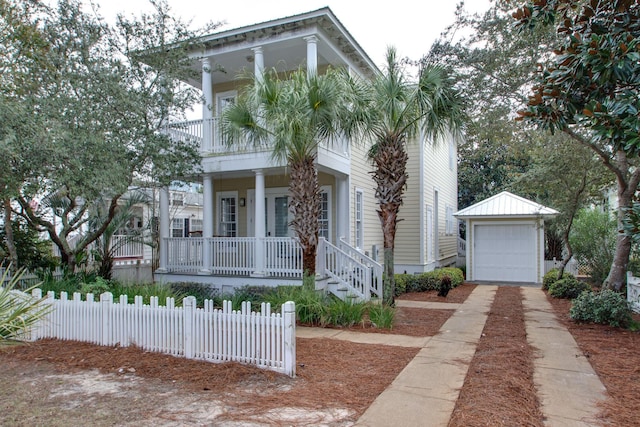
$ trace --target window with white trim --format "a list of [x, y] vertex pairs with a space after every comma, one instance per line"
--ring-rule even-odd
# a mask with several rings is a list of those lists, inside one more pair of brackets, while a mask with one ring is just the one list
[[363, 249], [364, 245], [364, 238], [363, 215], [363, 191], [357, 188], [355, 191], [355, 246], [359, 249]]
[[171, 231], [171, 237], [178, 238], [186, 237], [185, 236], [185, 223], [184, 218], [173, 218], [172, 220]]
[[218, 233], [220, 236], [229, 237], [237, 237], [237, 196], [231, 196], [221, 195], [218, 201], [219, 211]]
[[327, 240], [329, 240], [329, 213], [329, 195], [325, 190], [321, 194], [321, 208], [319, 220], [319, 237], [323, 237]]
[[451, 235], [455, 234], [455, 227], [456, 221], [454, 216], [453, 215], [453, 208], [450, 206], [446, 206], [445, 228], [445, 232], [447, 235]]
[[192, 218], [190, 222], [190, 236], [200, 236], [202, 235], [203, 227], [203, 220], [201, 219], [194, 219]]

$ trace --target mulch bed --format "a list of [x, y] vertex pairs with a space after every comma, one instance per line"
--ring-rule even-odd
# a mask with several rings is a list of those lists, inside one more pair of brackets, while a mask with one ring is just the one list
[[449, 424], [450, 427], [463, 426], [544, 426], [543, 419], [533, 380], [533, 350], [527, 342], [520, 287], [499, 287], [486, 322], [482, 335]]
[[[50, 340], [44, 340], [0, 352], [0, 365], [46, 366], [62, 373], [93, 369], [108, 373], [154, 379], [172, 384], [187, 391], [210, 393], [213, 399], [223, 400], [229, 409], [220, 420], [245, 421], [253, 420], [271, 424], [283, 424], [263, 417], [270, 410], [285, 406], [317, 409], [334, 407], [350, 411], [349, 421], [355, 421], [416, 354], [419, 349], [385, 346], [378, 346], [326, 339], [297, 339], [297, 378], [293, 379], [265, 370], [238, 364], [216, 364], [183, 359], [155, 353], [148, 353], [134, 347], [100, 347], [84, 343]], [[532, 379], [534, 350], [526, 342], [521, 293], [518, 287], [500, 287], [498, 291], [449, 426], [525, 425], [542, 426], [543, 420]], [[604, 425], [623, 426], [639, 425], [640, 401], [640, 333], [597, 325], [576, 324], [568, 319], [569, 300], [549, 299], [559, 318], [571, 332], [603, 382], [610, 397], [603, 405], [602, 420]], [[399, 308], [396, 315], [396, 325], [389, 333], [432, 336], [450, 314], [452, 310], [411, 309]], [[462, 302], [473, 289], [474, 285], [464, 285], [452, 290], [446, 299], [437, 296], [435, 292], [404, 295], [398, 299], [450, 302]], [[351, 330], [373, 331], [360, 325]]]
[[[568, 314], [572, 303], [568, 300], [558, 299], [547, 297], [555, 311], [558, 318], [569, 330], [583, 353], [588, 359], [607, 390], [609, 397], [602, 405], [601, 417], [604, 425], [627, 427], [640, 424], [640, 333], [603, 325], [589, 324], [579, 324], [571, 321]], [[640, 322], [640, 315], [635, 314], [634, 319]]]

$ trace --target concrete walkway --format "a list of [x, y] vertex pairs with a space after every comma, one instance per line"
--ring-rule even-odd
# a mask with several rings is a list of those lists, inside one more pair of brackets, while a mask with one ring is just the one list
[[534, 381], [546, 420], [545, 424], [551, 426], [585, 426], [600, 425], [595, 420], [595, 415], [599, 412], [596, 403], [606, 398], [606, 390], [590, 364], [578, 347], [571, 333], [558, 322], [552, 308], [541, 289], [529, 288], [522, 288], [527, 337], [529, 344], [537, 350], [536, 358], [534, 362]]
[[404, 369], [392, 383], [373, 403], [355, 424], [361, 426], [446, 426], [449, 420], [483, 329], [497, 286], [478, 286], [450, 318], [445, 322], [436, 336], [429, 338], [417, 355]]
[[[498, 286], [481, 285], [476, 287], [463, 304], [404, 301], [397, 301], [398, 306], [438, 309], [456, 309], [455, 313], [445, 322], [436, 336], [428, 337], [362, 333], [329, 329], [297, 328], [297, 336], [308, 338], [330, 338], [364, 343], [422, 348], [415, 357], [357, 421], [356, 426], [378, 427], [447, 426], [484, 327]], [[541, 288], [521, 287], [528, 343], [537, 351], [534, 366], [534, 379], [545, 417], [545, 426], [579, 427], [596, 425], [597, 402], [606, 399], [606, 390], [591, 366], [580, 350], [569, 331], [559, 323]]]

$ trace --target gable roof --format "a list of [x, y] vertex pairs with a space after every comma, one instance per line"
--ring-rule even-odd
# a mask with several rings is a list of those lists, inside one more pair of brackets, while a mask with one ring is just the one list
[[458, 218], [488, 218], [497, 217], [501, 218], [508, 217], [518, 217], [522, 218], [527, 217], [556, 216], [560, 212], [540, 204], [505, 191], [498, 194], [459, 211], [453, 215]]

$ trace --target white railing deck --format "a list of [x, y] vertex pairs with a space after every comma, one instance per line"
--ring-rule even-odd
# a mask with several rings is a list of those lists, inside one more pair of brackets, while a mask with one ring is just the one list
[[[205, 238], [189, 237], [187, 238], [165, 238], [168, 253], [166, 270], [170, 273], [202, 274], [205, 270], [217, 275], [251, 276], [258, 268], [264, 268], [258, 273], [273, 277], [281, 277], [303, 279], [302, 251], [298, 239], [286, 237], [267, 237], [263, 238], [243, 237], [219, 237]], [[318, 248], [317, 273], [337, 279], [361, 299], [369, 300], [372, 294], [382, 299], [382, 265], [343, 242], [340, 248], [321, 238]], [[209, 259], [205, 259], [204, 249], [208, 245]], [[258, 254], [263, 254], [264, 259], [257, 261]]]
[[[177, 141], [194, 143], [200, 146], [200, 153], [215, 154], [232, 154], [258, 152], [271, 152], [272, 144], [268, 143], [257, 146], [244, 141], [233, 144], [227, 144], [224, 139], [220, 125], [221, 121], [219, 117], [215, 117], [202, 120], [194, 120], [183, 122], [172, 123], [164, 127], [163, 130], [170, 138]], [[345, 138], [340, 138], [335, 140], [321, 142], [320, 147], [328, 151], [347, 158], [349, 154], [348, 142]]]
[[[183, 299], [183, 306], [176, 306], [173, 298], [167, 298], [166, 305], [160, 306], [157, 297], [151, 297], [150, 304], [144, 304], [141, 296], [135, 296], [133, 304], [128, 304], [127, 295], [121, 295], [118, 301], [114, 301], [111, 293], [103, 293], [98, 301], [89, 293], [84, 301], [78, 292], [70, 300], [64, 291], [57, 300], [53, 292], [49, 292], [42, 303], [51, 305], [51, 311], [24, 336], [29, 339], [50, 338], [83, 341], [105, 346], [119, 345], [126, 346], [134, 344], [148, 351], [165, 353], [175, 356], [214, 362], [235, 361], [277, 371], [295, 377], [295, 305], [292, 301], [282, 304], [281, 313], [271, 313], [270, 305], [263, 302], [259, 312], [252, 312], [250, 302], [243, 302], [241, 311], [232, 310], [231, 301], [223, 301], [223, 309], [215, 309], [212, 301], [206, 300], [203, 308], [196, 307], [194, 296]], [[41, 289], [35, 289], [32, 295], [36, 298], [42, 298]]]
[[[302, 278], [302, 252], [299, 243], [296, 239], [288, 238], [268, 237], [260, 239], [249, 237], [228, 237], [196, 238], [191, 237], [187, 238], [167, 238], [168, 258], [167, 271], [181, 273], [196, 273], [203, 270], [210, 270], [213, 274], [230, 275], [241, 275], [248, 276], [254, 272], [256, 268], [257, 245], [263, 245], [265, 273], [275, 277], [291, 277]], [[208, 261], [203, 259], [203, 248], [205, 244], [209, 245], [211, 257]]]

